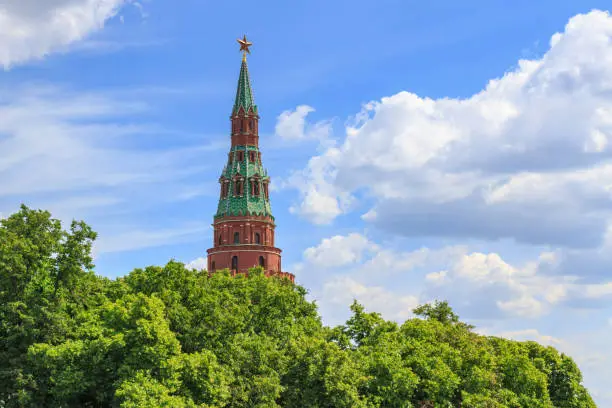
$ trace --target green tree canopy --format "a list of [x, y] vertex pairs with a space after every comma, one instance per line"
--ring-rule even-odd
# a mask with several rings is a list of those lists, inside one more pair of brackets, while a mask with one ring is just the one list
[[261, 269], [253, 269], [248, 276], [231, 277], [227, 271], [210, 274], [188, 269], [180, 262], [134, 270], [122, 278], [111, 280], [94, 275], [91, 254], [95, 233], [83, 222], [73, 222], [67, 231], [47, 212], [23, 208], [0, 223], [0, 408], [33, 407], [245, 407], [399, 407], [591, 408], [596, 407], [582, 383], [582, 375], [571, 358], [533, 342], [519, 342], [479, 335], [459, 319], [447, 302], [436, 302], [415, 308], [416, 317], [398, 325], [366, 310], [356, 302], [351, 306], [352, 316], [343, 326], [324, 327], [315, 304], [306, 299], [307, 290], [286, 280], [264, 277]]

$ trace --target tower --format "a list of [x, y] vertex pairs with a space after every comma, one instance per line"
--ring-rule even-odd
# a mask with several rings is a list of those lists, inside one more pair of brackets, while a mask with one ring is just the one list
[[270, 179], [262, 163], [262, 157], [259, 147], [258, 124], [259, 118], [257, 105], [255, 104], [248, 71], [246, 56], [251, 45], [245, 37], [238, 40], [243, 54], [235, 100], [230, 118], [231, 124], [231, 145], [227, 162], [219, 179], [220, 193], [217, 211], [214, 217], [213, 247], [208, 250], [208, 270], [212, 272], [228, 268], [232, 274], [248, 272], [251, 267], [260, 266], [264, 268], [266, 276], [279, 275], [294, 281], [294, 275], [282, 271], [281, 262], [281, 250], [275, 246], [275, 220], [272, 214], [269, 195], [269, 185]]

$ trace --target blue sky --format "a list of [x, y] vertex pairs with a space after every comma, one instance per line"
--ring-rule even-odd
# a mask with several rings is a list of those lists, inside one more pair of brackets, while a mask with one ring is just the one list
[[260, 126], [262, 158], [273, 180], [272, 205], [277, 221], [277, 243], [283, 250], [283, 264], [316, 298], [326, 322], [334, 324], [346, 319], [352, 298], [390, 319], [404, 320], [416, 304], [446, 298], [464, 319], [476, 324], [481, 332], [548, 343], [574, 356], [600, 406], [612, 406], [612, 395], [606, 385], [612, 377], [612, 352], [606, 340], [612, 333], [611, 220], [612, 144], [612, 20], [603, 1], [467, 1], [381, 1], [238, 2], [86, 0], [30, 0], [0, 4], [0, 120], [0, 213], [7, 216], [21, 204], [47, 209], [62, 220], [85, 219], [100, 235], [95, 251], [97, 272], [114, 278], [144, 265], [163, 264], [172, 258], [198, 265], [212, 242], [210, 226], [218, 195], [217, 179], [229, 148], [229, 119], [240, 63], [236, 38], [246, 34], [254, 43], [248, 65], [262, 119]]

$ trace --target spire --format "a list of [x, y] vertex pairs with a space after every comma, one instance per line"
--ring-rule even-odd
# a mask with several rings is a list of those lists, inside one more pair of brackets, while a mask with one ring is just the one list
[[252, 44], [244, 35], [243, 39], [238, 39], [240, 46], [240, 50], [243, 54], [235, 101], [232, 114], [236, 114], [242, 106], [246, 114], [251, 108], [255, 114], [257, 112], [257, 107], [254, 101], [253, 92], [251, 87], [246, 58], [247, 54], [251, 54], [249, 48]]

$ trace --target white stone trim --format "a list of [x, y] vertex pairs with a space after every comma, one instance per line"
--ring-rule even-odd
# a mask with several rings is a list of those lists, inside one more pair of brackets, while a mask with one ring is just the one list
[[208, 254], [211, 255], [221, 253], [231, 253], [248, 252], [252, 252], [267, 253], [271, 254], [280, 255], [280, 253], [275, 252], [271, 251], [261, 250], [251, 250], [235, 249], [237, 250], [217, 251], [213, 251]]

